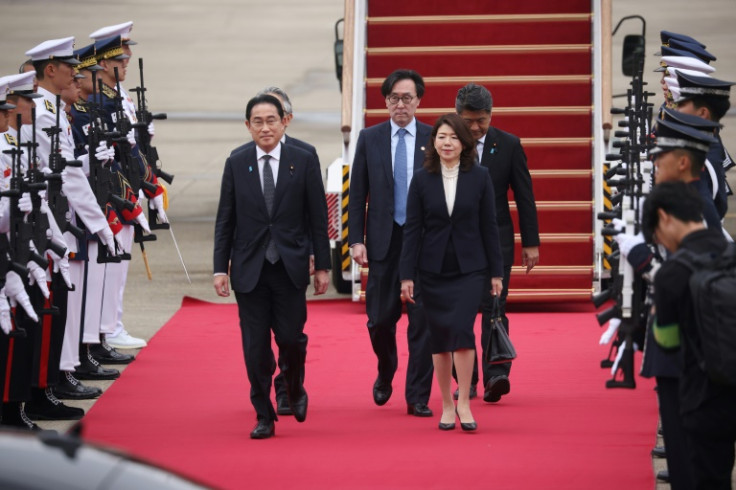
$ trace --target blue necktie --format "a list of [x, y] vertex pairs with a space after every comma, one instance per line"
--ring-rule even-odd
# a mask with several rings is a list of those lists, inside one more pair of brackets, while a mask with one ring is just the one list
[[400, 225], [404, 225], [406, 218], [407, 184], [407, 158], [406, 145], [404, 137], [407, 132], [405, 128], [398, 129], [398, 140], [395, 152], [394, 161], [394, 196], [395, 210], [394, 217], [396, 222]]
[[[269, 162], [271, 155], [265, 155], [262, 157], [264, 162], [263, 169], [263, 190], [264, 198], [269, 215], [272, 216], [273, 212], [272, 211], [275, 192], [275, 188], [273, 172]], [[266, 250], [266, 259], [273, 264], [277, 262], [279, 258], [278, 252], [274, 242], [269, 234], [267, 247]]]

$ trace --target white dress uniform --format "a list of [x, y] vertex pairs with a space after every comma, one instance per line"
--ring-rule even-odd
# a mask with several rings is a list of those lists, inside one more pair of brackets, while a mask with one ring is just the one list
[[[91, 233], [110, 235], [108, 223], [98, 204], [83, 170], [78, 167], [66, 167], [62, 173], [62, 190], [68, 201], [72, 224], [80, 219]], [[38, 144], [37, 153], [41, 170], [49, 166], [48, 158], [51, 151], [51, 138], [42, 129], [56, 127], [57, 111], [60, 111], [59, 124], [61, 131], [59, 135], [59, 147], [62, 157], [68, 160], [74, 160], [74, 144], [71, 127], [63, 111], [64, 103], [56, 107], [56, 95], [40, 85], [37, 92], [43, 96], [36, 100], [36, 140]], [[73, 260], [70, 264], [70, 277], [76, 289], [68, 294], [66, 323], [60, 363], [60, 370], [70, 372], [79, 364], [79, 352], [82, 302], [82, 286], [84, 277], [84, 264]], [[77, 59], [72, 59], [74, 37], [47, 41], [26, 52], [34, 61], [49, 59], [58, 59], [65, 63], [78, 64]], [[64, 235], [67, 247], [72, 252], [78, 252], [76, 238], [67, 231]], [[25, 125], [21, 131], [25, 140], [31, 135], [32, 128]]]

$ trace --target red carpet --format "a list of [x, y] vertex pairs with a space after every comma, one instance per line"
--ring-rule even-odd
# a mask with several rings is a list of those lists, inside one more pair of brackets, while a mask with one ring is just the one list
[[437, 428], [441, 403], [436, 389], [429, 403], [436, 416], [425, 420], [406, 415], [403, 394], [406, 361], [405, 316], [399, 327], [400, 365], [394, 384], [394, 395], [385, 407], [374, 406], [371, 394], [376, 365], [365, 327], [364, 305], [344, 301], [310, 302], [307, 332], [310, 337], [305, 384], [311, 399], [306, 423], [299, 424], [291, 417], [282, 417], [276, 426], [276, 438], [253, 442], [248, 436], [255, 423], [241, 351], [236, 305], [217, 305], [186, 299], [182, 308], [158, 333], [84, 418], [86, 439], [115, 446], [223, 488], [459, 488], [535, 489], [542, 488], [588, 489], [652, 488], [654, 482], [649, 451], [654, 444], [657, 418], [653, 384], [639, 378], [637, 390], [605, 390], [604, 383], [610, 374], [597, 366], [608, 350], [596, 345], [600, 331], [591, 311], [569, 311], [558, 307], [551, 313], [511, 313], [512, 336], [520, 356], [512, 371], [512, 393], [494, 406], [475, 399], [471, 405], [480, 429], [475, 433], [442, 433]]

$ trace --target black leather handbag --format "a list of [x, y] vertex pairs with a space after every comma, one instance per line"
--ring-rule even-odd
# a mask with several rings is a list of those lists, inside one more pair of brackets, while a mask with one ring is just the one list
[[487, 346], [485, 350], [486, 354], [486, 361], [491, 364], [499, 364], [511, 361], [517, 357], [516, 351], [505, 329], [500, 313], [499, 297], [494, 297], [491, 315], [491, 328]]

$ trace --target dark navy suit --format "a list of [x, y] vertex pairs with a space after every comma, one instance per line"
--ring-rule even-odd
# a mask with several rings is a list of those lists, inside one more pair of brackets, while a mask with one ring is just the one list
[[[350, 176], [349, 225], [349, 245], [365, 244], [369, 262], [368, 282], [366, 288], [366, 310], [368, 318], [367, 324], [373, 349], [378, 359], [378, 375], [381, 382], [391, 383], [398, 366], [396, 339], [396, 324], [400, 318], [402, 309], [400, 298], [399, 263], [403, 230], [394, 220], [394, 185], [391, 148], [391, 127], [390, 120], [360, 131]], [[407, 306], [409, 324], [407, 333], [409, 352], [405, 397], [408, 404], [427, 403], [430, 395], [433, 371], [428, 332], [425, 323], [420, 293], [416, 291], [416, 304]], [[431, 127], [417, 121], [414, 154], [414, 171], [422, 168], [426, 145], [430, 144]]]

